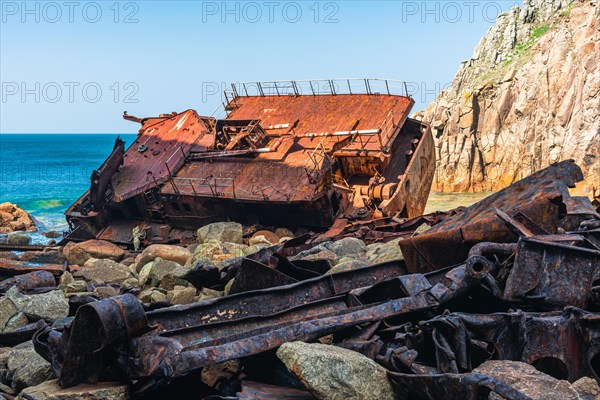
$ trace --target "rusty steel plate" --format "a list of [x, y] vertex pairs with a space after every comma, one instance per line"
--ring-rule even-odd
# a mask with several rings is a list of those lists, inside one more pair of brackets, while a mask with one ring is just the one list
[[503, 220], [496, 215], [495, 208], [500, 209], [510, 215], [520, 212], [548, 233], [557, 233], [560, 215], [564, 210], [563, 199], [569, 197], [568, 189], [583, 179], [582, 171], [573, 161], [569, 160], [552, 165], [525, 178], [467, 208], [462, 212], [442, 222], [420, 235], [401, 240], [400, 244], [409, 272], [428, 272], [465, 261], [471, 247], [480, 242], [517, 242], [517, 236], [512, 233]]

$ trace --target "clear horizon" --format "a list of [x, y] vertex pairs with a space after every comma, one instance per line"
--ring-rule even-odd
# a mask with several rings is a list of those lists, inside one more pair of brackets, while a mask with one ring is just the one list
[[522, 2], [521, 1], [421, 1], [223, 2], [203, 1], [68, 2], [66, 3], [1, 1], [2, 14], [0, 29], [0, 78], [2, 85], [0, 108], [0, 134], [31, 133], [136, 133], [139, 126], [121, 118], [124, 111], [142, 118], [192, 108], [204, 115], [211, 115], [224, 99], [221, 92], [229, 82], [288, 80], [331, 79], [348, 76], [406, 80], [416, 101], [413, 112], [421, 110], [452, 80], [461, 62], [470, 58], [474, 47], [500, 13]]

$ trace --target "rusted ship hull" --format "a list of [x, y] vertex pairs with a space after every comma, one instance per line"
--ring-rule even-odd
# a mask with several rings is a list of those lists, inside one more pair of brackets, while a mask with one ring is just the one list
[[[389, 81], [365, 80], [365, 92], [352, 91], [352, 81], [347, 80], [350, 93], [344, 93], [331, 81], [329, 93], [314, 93], [315, 80], [309, 82], [313, 94], [301, 94], [298, 82], [292, 82], [286, 92], [274, 82], [277, 94], [266, 94], [268, 84], [256, 84], [257, 94], [250, 94], [246, 85], [233, 85], [227, 96], [227, 118], [202, 117], [193, 110], [143, 119], [125, 115], [126, 119], [141, 123], [142, 127], [135, 142], [125, 151], [122, 141], [118, 140], [113, 151], [101, 167], [93, 173], [91, 188], [65, 212], [71, 229], [69, 239], [76, 240], [98, 238], [124, 244], [132, 243], [134, 227], [142, 230], [148, 242], [184, 241], [199, 227], [215, 221], [232, 220], [242, 223], [295, 228], [327, 229], [338, 219], [370, 219], [387, 216], [413, 217], [423, 214], [434, 174], [435, 159], [434, 142], [428, 126], [408, 117], [414, 102], [411, 97], [392, 94]], [[375, 92], [372, 86], [385, 81], [386, 92]]]

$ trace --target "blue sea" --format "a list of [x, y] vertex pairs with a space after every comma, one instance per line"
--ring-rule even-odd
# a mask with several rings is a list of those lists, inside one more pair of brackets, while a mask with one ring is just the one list
[[[101, 165], [111, 152], [118, 134], [0, 134], [0, 202], [12, 202], [29, 212], [40, 222], [42, 230], [54, 230], [63, 231], [67, 229], [64, 211], [89, 188], [91, 173]], [[135, 139], [136, 134], [120, 135], [128, 147]]]
[[[112, 151], [115, 140], [119, 135], [111, 134], [0, 134], [0, 203], [9, 201], [17, 204], [38, 220], [42, 231], [49, 230], [65, 231], [67, 227], [64, 211], [89, 188], [92, 171], [98, 168]], [[444, 193], [431, 193], [425, 212], [451, 209], [461, 205], [467, 206], [486, 196], [488, 194]], [[135, 140], [136, 134], [120, 135], [126, 143], [126, 148]], [[34, 242], [44, 241], [43, 237], [33, 234]]]

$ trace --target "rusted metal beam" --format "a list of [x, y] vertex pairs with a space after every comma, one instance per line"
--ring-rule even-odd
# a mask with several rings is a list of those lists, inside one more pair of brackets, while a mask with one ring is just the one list
[[403, 262], [400, 260], [315, 278], [284, 286], [261, 290], [246, 292], [183, 306], [172, 307], [167, 310], [158, 310], [147, 315], [151, 324], [157, 324], [166, 329], [178, 326], [188, 326], [221, 321], [234, 320], [247, 317], [266, 315], [315, 301], [347, 293], [354, 288], [368, 286], [402, 274], [406, 272]]
[[19, 275], [26, 274], [37, 271], [47, 271], [51, 273], [55, 276], [60, 276], [66, 269], [66, 265], [56, 264], [30, 265], [24, 262], [5, 260], [0, 262], [0, 276], [14, 276]]
[[[375, 322], [392, 316], [429, 310], [466, 293], [477, 281], [468, 276], [463, 266], [429, 276], [431, 283], [423, 276], [406, 276], [404, 289], [361, 298], [366, 304], [355, 303], [358, 297], [347, 295], [348, 291], [401, 275], [397, 262], [376, 266], [318, 278], [281, 287], [234, 295], [185, 306], [177, 306], [145, 313], [141, 304], [131, 294], [82, 305], [79, 309], [72, 324], [61, 333], [47, 328], [37, 333], [35, 340], [38, 352], [51, 362], [62, 384], [67, 386], [82, 382], [92, 382], [104, 377], [118, 365], [126, 378], [135, 379], [147, 377], [166, 378], [181, 376], [205, 366], [270, 350], [288, 341], [299, 340], [311, 340], [364, 323]], [[121, 348], [121, 356], [111, 359], [105, 356]]]
[[54, 276], [50, 271], [42, 270], [19, 275], [0, 281], [0, 293], [4, 293], [12, 287], [15, 286], [21, 291], [27, 291], [38, 288], [54, 287], [57, 284]]

